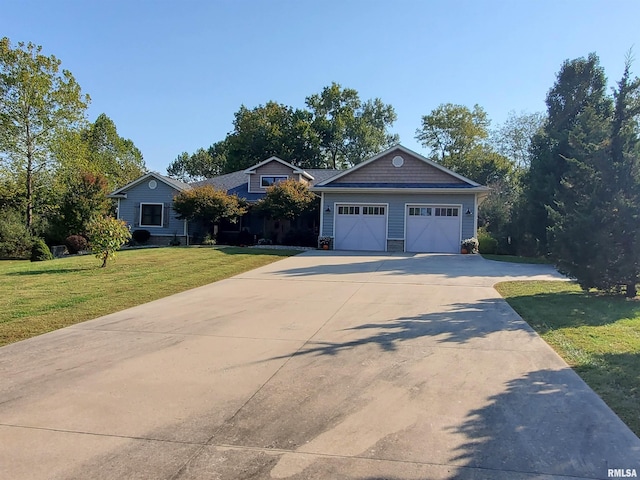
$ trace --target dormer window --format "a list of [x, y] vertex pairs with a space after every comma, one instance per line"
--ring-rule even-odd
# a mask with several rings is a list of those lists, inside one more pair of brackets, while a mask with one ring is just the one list
[[270, 176], [264, 175], [260, 177], [261, 179], [261, 186], [262, 188], [266, 188], [282, 181], [288, 180], [288, 176], [284, 175]]

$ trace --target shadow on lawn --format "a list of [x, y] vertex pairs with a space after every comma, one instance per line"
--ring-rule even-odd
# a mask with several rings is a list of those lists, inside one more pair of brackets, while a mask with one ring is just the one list
[[[529, 295], [511, 296], [507, 298], [508, 303], [537, 331], [542, 334], [554, 329], [570, 327], [591, 326], [601, 326], [611, 324], [623, 319], [632, 319], [640, 316], [640, 302], [630, 301], [618, 296], [608, 296], [576, 290], [547, 293], [538, 293]], [[537, 315], [528, 313], [533, 310]]]
[[82, 271], [96, 270], [99, 269], [95, 266], [86, 266], [88, 267], [68, 268], [59, 268], [45, 269], [29, 270], [13, 272], [6, 273], [3, 275], [10, 276], [22, 276], [45, 275], [49, 274], [52, 275], [60, 275], [79, 272]]
[[636, 435], [640, 436], [640, 387], [640, 353], [621, 353], [615, 354], [591, 355], [591, 360], [588, 365], [581, 365], [574, 367], [575, 371], [587, 382], [620, 417]]

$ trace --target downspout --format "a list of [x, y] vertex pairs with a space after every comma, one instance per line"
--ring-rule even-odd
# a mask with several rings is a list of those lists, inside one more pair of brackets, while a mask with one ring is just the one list
[[320, 214], [320, 216], [319, 220], [320, 222], [319, 229], [319, 237], [323, 237], [323, 227], [324, 223], [323, 219], [324, 215], [324, 192], [321, 192]]
[[478, 223], [478, 196], [477, 192], [474, 196], [474, 237], [477, 237]]

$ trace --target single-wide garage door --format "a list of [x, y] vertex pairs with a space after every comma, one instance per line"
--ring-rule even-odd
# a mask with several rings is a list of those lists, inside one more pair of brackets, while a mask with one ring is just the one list
[[406, 252], [448, 253], [459, 253], [461, 240], [461, 219], [459, 206], [408, 205], [406, 212]]
[[386, 251], [386, 221], [387, 209], [386, 205], [339, 204], [336, 208], [334, 239], [334, 249], [341, 250]]

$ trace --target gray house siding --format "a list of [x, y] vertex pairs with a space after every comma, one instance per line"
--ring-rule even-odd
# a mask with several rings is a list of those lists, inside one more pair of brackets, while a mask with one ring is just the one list
[[[126, 221], [132, 231], [140, 229], [148, 230], [153, 237], [172, 237], [175, 235], [179, 238], [184, 238], [184, 226], [185, 222], [176, 218], [176, 214], [172, 207], [173, 203], [173, 197], [179, 191], [158, 180], [156, 189], [149, 189], [149, 182], [146, 180], [133, 186], [126, 191], [127, 199], [119, 198], [118, 218]], [[140, 208], [141, 204], [163, 204], [163, 211], [162, 226], [140, 226]]]
[[[324, 197], [322, 215], [322, 227], [321, 236], [334, 237], [334, 219], [336, 203], [371, 203], [388, 204], [387, 223], [387, 251], [404, 250], [405, 228], [405, 209], [407, 204], [454, 205], [461, 205], [462, 239], [476, 236], [475, 214], [465, 215], [467, 210], [475, 213], [475, 194], [433, 194], [373, 193], [340, 193], [324, 192]], [[325, 211], [329, 208], [330, 212]]]
[[272, 161], [256, 169], [254, 174], [249, 175], [250, 179], [249, 192], [259, 192], [263, 193], [266, 192], [266, 187], [262, 187], [261, 182], [261, 176], [273, 176], [271, 175], [280, 176], [278, 175], [286, 176], [290, 179], [300, 180], [300, 174], [294, 174], [291, 168], [276, 161]]

